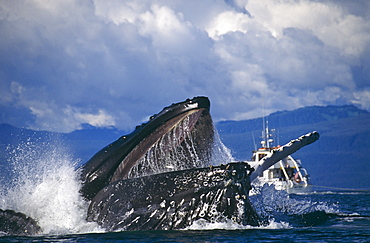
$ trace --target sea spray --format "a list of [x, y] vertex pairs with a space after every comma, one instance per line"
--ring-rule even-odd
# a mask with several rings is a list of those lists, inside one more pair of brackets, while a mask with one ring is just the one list
[[12, 168], [12, 180], [6, 185], [2, 185], [0, 189], [0, 207], [3, 209], [11, 209], [25, 214], [36, 220], [42, 229], [42, 234], [64, 234], [94, 232], [99, 230], [95, 223], [90, 223], [86, 221], [86, 215], [88, 204], [79, 194], [80, 184], [78, 172], [75, 169], [75, 164], [79, 161], [73, 161], [63, 146], [53, 142], [46, 142], [38, 143], [34, 141], [28, 141], [13, 148], [9, 149], [10, 155], [9, 163]]
[[251, 201], [259, 215], [264, 219], [268, 221], [284, 222], [288, 222], [294, 226], [308, 226], [325, 223], [325, 221], [329, 218], [328, 215], [339, 213], [338, 205], [334, 203], [329, 203], [325, 201], [313, 201], [310, 194], [304, 195], [296, 195], [287, 193], [285, 190], [276, 190], [274, 185], [265, 184], [257, 188], [255, 186], [253, 193], [250, 197]]
[[214, 139], [211, 156], [211, 164], [213, 165], [217, 165], [229, 163], [235, 160], [231, 153], [230, 149], [226, 147], [223, 143], [217, 130], [218, 129], [214, 129]]
[[128, 178], [134, 178], [149, 175], [194, 168], [207, 167], [211, 165], [217, 165], [230, 163], [234, 160], [229, 149], [223, 144], [217, 131], [212, 124], [213, 131], [212, 129], [213, 138], [210, 151], [203, 149], [197, 149], [198, 143], [197, 139], [205, 139], [203, 138], [195, 138], [194, 135], [189, 127], [189, 118], [187, 117], [180, 122], [171, 130], [160, 137], [136, 163], [129, 172]]

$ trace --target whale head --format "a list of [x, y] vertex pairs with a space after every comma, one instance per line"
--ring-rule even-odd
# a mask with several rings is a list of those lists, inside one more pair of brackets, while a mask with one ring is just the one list
[[102, 189], [115, 181], [182, 169], [187, 169], [208, 166], [210, 162], [211, 151], [214, 135], [214, 130], [212, 120], [209, 112], [210, 108], [210, 103], [208, 97], [196, 97], [182, 102], [173, 104], [165, 108], [157, 114], [150, 117], [149, 121], [137, 127], [132, 133], [123, 136], [99, 151], [86, 163], [81, 168], [81, 178], [83, 182], [81, 190], [82, 195], [87, 199], [91, 199]]

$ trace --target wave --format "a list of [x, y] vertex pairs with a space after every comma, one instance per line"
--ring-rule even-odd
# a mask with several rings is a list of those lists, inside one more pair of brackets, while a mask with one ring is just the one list
[[255, 189], [255, 194], [249, 197], [260, 216], [268, 222], [273, 219], [277, 222], [288, 222], [292, 227], [301, 226], [310, 226], [322, 224], [330, 220], [331, 216], [340, 213], [338, 206], [338, 204], [325, 201], [317, 201], [312, 198], [311, 194], [297, 195], [288, 194], [285, 190], [276, 190], [274, 186], [266, 184]]
[[321, 195], [370, 195], [370, 190], [354, 190], [356, 189], [349, 191], [316, 191], [312, 192], [312, 194]]

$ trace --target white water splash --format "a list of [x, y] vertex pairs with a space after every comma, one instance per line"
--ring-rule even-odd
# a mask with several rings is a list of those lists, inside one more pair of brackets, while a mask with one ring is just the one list
[[262, 217], [267, 218], [272, 218], [279, 214], [290, 215], [301, 215], [318, 211], [322, 211], [326, 213], [339, 213], [338, 207], [334, 204], [330, 204], [327, 202], [313, 201], [309, 195], [305, 196], [301, 195], [300, 197], [293, 197], [284, 190], [276, 190], [274, 185], [265, 184], [258, 188], [254, 188], [254, 194], [250, 196], [251, 201], [257, 211]]
[[282, 222], [275, 222], [275, 220], [271, 219], [267, 225], [258, 226], [242, 225], [233, 222], [229, 219], [224, 220], [224, 222], [209, 222], [203, 219], [199, 219], [199, 220], [194, 221], [192, 225], [186, 228], [185, 230], [237, 230], [258, 229], [288, 229], [292, 227], [288, 224], [290, 223]]
[[5, 209], [11, 209], [25, 214], [36, 220], [40, 226], [42, 230], [41, 234], [64, 234], [94, 232], [101, 231], [95, 223], [86, 222], [86, 215], [88, 204], [79, 194], [80, 185], [79, 176], [74, 167], [75, 163], [68, 155], [64, 149], [59, 146], [44, 143], [39, 144], [28, 141], [24, 144], [20, 145], [12, 150], [10, 162], [13, 169], [13, 177], [9, 185], [2, 185], [0, 188], [0, 208]]
[[211, 164], [215, 166], [217, 165], [230, 163], [231, 162], [236, 160], [234, 159], [232, 155], [230, 149], [226, 147], [223, 143], [217, 130], [218, 129], [214, 129], [214, 142], [212, 150], [211, 160]]
[[301, 196], [297, 197], [293, 197], [285, 191], [276, 190], [274, 186], [265, 184], [264, 186], [256, 189], [254, 195], [250, 197], [252, 203], [260, 216], [268, 222], [260, 226], [241, 225], [234, 222], [229, 219], [224, 219], [220, 222], [209, 222], [203, 219], [194, 221], [192, 225], [186, 228], [186, 230], [237, 230], [260, 229], [290, 229], [294, 227], [286, 216], [293, 215], [302, 215], [313, 212], [319, 211], [323, 211], [328, 214], [333, 213], [335, 214], [339, 212], [337, 206], [337, 205], [326, 202], [322, 202], [312, 201], [309, 196], [307, 197]]

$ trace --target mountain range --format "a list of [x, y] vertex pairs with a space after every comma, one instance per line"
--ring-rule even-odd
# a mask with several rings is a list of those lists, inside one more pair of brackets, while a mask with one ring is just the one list
[[291, 111], [282, 111], [274, 113], [264, 118], [241, 121], [224, 121], [216, 124], [217, 129], [224, 144], [231, 149], [233, 154], [237, 160], [248, 160], [260, 139], [263, 126], [263, 120], [268, 121], [268, 127], [276, 129], [278, 143], [281, 145], [288, 143], [290, 140], [312, 131], [318, 131], [320, 134], [320, 139], [314, 143], [297, 151], [293, 157], [301, 160], [311, 177], [311, 181], [314, 185], [347, 189], [370, 189], [370, 116], [369, 112], [357, 108], [351, 105], [345, 106], [315, 106], [302, 108]]
[[[268, 124], [269, 128], [275, 128], [275, 142], [281, 145], [285, 144], [291, 140], [309, 132], [316, 131], [320, 132], [320, 140], [296, 152], [293, 157], [301, 160], [311, 177], [311, 182], [318, 189], [337, 189], [370, 190], [370, 112], [362, 110], [352, 105], [345, 106], [311, 106], [289, 111], [281, 111], [273, 113], [268, 116], [254, 119], [239, 121], [223, 121], [214, 123], [222, 141], [230, 150], [235, 160], [246, 160], [250, 158], [253, 152], [259, 145], [264, 124]], [[10, 175], [11, 168], [10, 164], [15, 152], [19, 147], [38, 144], [38, 153], [42, 153], [52, 146], [63, 149], [78, 165], [86, 161], [102, 148], [128, 132], [113, 127], [105, 128], [98, 128], [86, 125], [81, 130], [77, 130], [70, 133], [61, 133], [38, 131], [15, 127], [7, 124], [0, 124], [0, 182]]]

